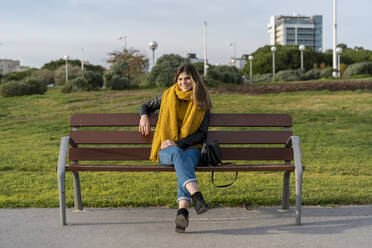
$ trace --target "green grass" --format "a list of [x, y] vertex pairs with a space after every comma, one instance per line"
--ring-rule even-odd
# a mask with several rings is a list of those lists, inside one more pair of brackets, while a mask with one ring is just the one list
[[[303, 162], [306, 167], [303, 188], [303, 203], [309, 205], [372, 204], [372, 91], [340, 91], [336, 92], [320, 91], [261, 95], [257, 96], [220, 94], [212, 96], [215, 113], [288, 113], [294, 118], [294, 134], [300, 136], [303, 155]], [[74, 113], [104, 113], [137, 112], [143, 102], [160, 93], [160, 89], [133, 90], [118, 92], [106, 91], [66, 94], [60, 94], [58, 88], [52, 88], [44, 95], [38, 95], [7, 98], [0, 97], [0, 207], [58, 207], [58, 196], [56, 168], [60, 138], [67, 135], [69, 118]], [[174, 207], [177, 192], [175, 173], [128, 173], [89, 172], [80, 174], [84, 207], [165, 206]], [[199, 185], [207, 200], [213, 206], [264, 206], [279, 205], [281, 201], [282, 173], [254, 173], [239, 173], [239, 179], [235, 185], [224, 189], [215, 188], [211, 183], [209, 173], [197, 173]], [[66, 179], [67, 206], [73, 206], [72, 174], [67, 172]], [[233, 173], [216, 174], [218, 183], [225, 183], [233, 178]], [[294, 176], [291, 175], [291, 204], [294, 204]]]

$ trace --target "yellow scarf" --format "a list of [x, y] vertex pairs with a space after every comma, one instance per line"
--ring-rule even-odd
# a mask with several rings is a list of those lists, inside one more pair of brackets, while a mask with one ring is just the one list
[[162, 96], [161, 106], [153, 140], [150, 158], [153, 161], [159, 161], [159, 153], [161, 144], [167, 139], [175, 141], [186, 137], [196, 132], [199, 128], [204, 118], [205, 110], [198, 109], [191, 99], [192, 91], [185, 92], [180, 89], [177, 83], [176, 83], [164, 92]]

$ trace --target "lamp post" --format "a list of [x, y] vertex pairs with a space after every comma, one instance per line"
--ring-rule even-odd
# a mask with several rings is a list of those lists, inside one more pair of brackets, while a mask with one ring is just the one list
[[272, 64], [273, 70], [273, 78], [275, 75], [275, 53], [277, 49], [275, 46], [273, 46], [271, 47], [272, 55], [272, 60], [273, 66]]
[[303, 52], [305, 49], [305, 47], [302, 43], [299, 47], [299, 49], [301, 53], [301, 70], [305, 69], [304, 68], [304, 61], [302, 60], [304, 60], [303, 56]]
[[66, 77], [65, 81], [67, 84], [68, 78], [68, 62], [69, 56], [65, 55], [67, 56], [64, 56], [64, 58], [66, 61]]
[[340, 78], [341, 76], [340, 60], [340, 56], [342, 52], [343, 51], [341, 47], [337, 47], [336, 49], [337, 57], [337, 77]]
[[82, 72], [84, 72], [84, 48], [81, 48], [82, 52], [81, 67]]
[[250, 63], [250, 79], [252, 79], [253, 72], [252, 71], [252, 62], [254, 58], [251, 54], [248, 58]]
[[229, 46], [233, 46], [234, 51], [234, 55], [233, 53], [235, 59], [236, 57], [236, 42], [234, 41], [228, 43]]
[[124, 40], [124, 47], [126, 51], [127, 49], [127, 36], [125, 35], [122, 36], [117, 39], [120, 40]]
[[337, 53], [336, 49], [337, 43], [337, 1], [335, 0], [333, 0], [333, 16], [334, 20], [333, 25], [333, 73], [333, 77], [338, 77], [337, 68]]
[[155, 51], [158, 46], [158, 43], [155, 41], [150, 41], [149, 46], [149, 47], [152, 51], [152, 66], [156, 65], [155, 64]]
[[204, 56], [204, 76], [208, 75], [207, 74], [208, 69], [207, 60], [207, 21], [204, 21], [204, 45], [203, 43], [204, 49], [203, 48]]

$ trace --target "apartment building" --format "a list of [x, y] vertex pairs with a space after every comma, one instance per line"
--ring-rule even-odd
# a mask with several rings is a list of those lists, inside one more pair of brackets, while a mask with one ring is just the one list
[[268, 25], [268, 32], [270, 36], [270, 45], [280, 44], [283, 45], [300, 45], [302, 44], [316, 51], [321, 52], [323, 48], [322, 33], [322, 15], [316, 15], [308, 17], [294, 14], [293, 16], [271, 16], [270, 21]]

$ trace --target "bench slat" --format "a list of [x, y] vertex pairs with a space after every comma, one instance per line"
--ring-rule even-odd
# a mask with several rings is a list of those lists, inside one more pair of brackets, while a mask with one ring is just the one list
[[[286, 114], [211, 114], [209, 126], [232, 127], [292, 127], [292, 118]], [[139, 115], [135, 113], [113, 113], [109, 114], [73, 114], [70, 119], [70, 127], [86, 127], [109, 126], [138, 126], [139, 122]], [[155, 126], [158, 115], [155, 114], [150, 117], [152, 127]]]
[[[151, 148], [69, 148], [69, 160], [72, 161], [106, 161], [129, 160], [148, 160], [149, 156], [150, 156]], [[221, 148], [221, 153], [224, 160], [293, 160], [293, 152], [291, 148], [251, 148], [253, 147], [245, 148], [238, 148], [236, 147], [232, 148], [226, 147]]]
[[[133, 171], [140, 172], [155, 171], [153, 172], [160, 171], [174, 171], [174, 166], [161, 166], [157, 165], [151, 166], [129, 165], [85, 165], [79, 164], [77, 165], [67, 165], [66, 168], [67, 171]], [[248, 165], [228, 166], [206, 167], [197, 167], [196, 171], [202, 172], [217, 171], [294, 171], [296, 167], [292, 164], [271, 164], [269, 165]]]
[[[208, 131], [208, 140], [211, 141], [217, 140], [221, 144], [286, 144], [288, 138], [292, 135], [292, 131]], [[144, 136], [136, 131], [70, 131], [70, 137], [75, 144], [152, 144], [153, 132], [148, 136]]]

